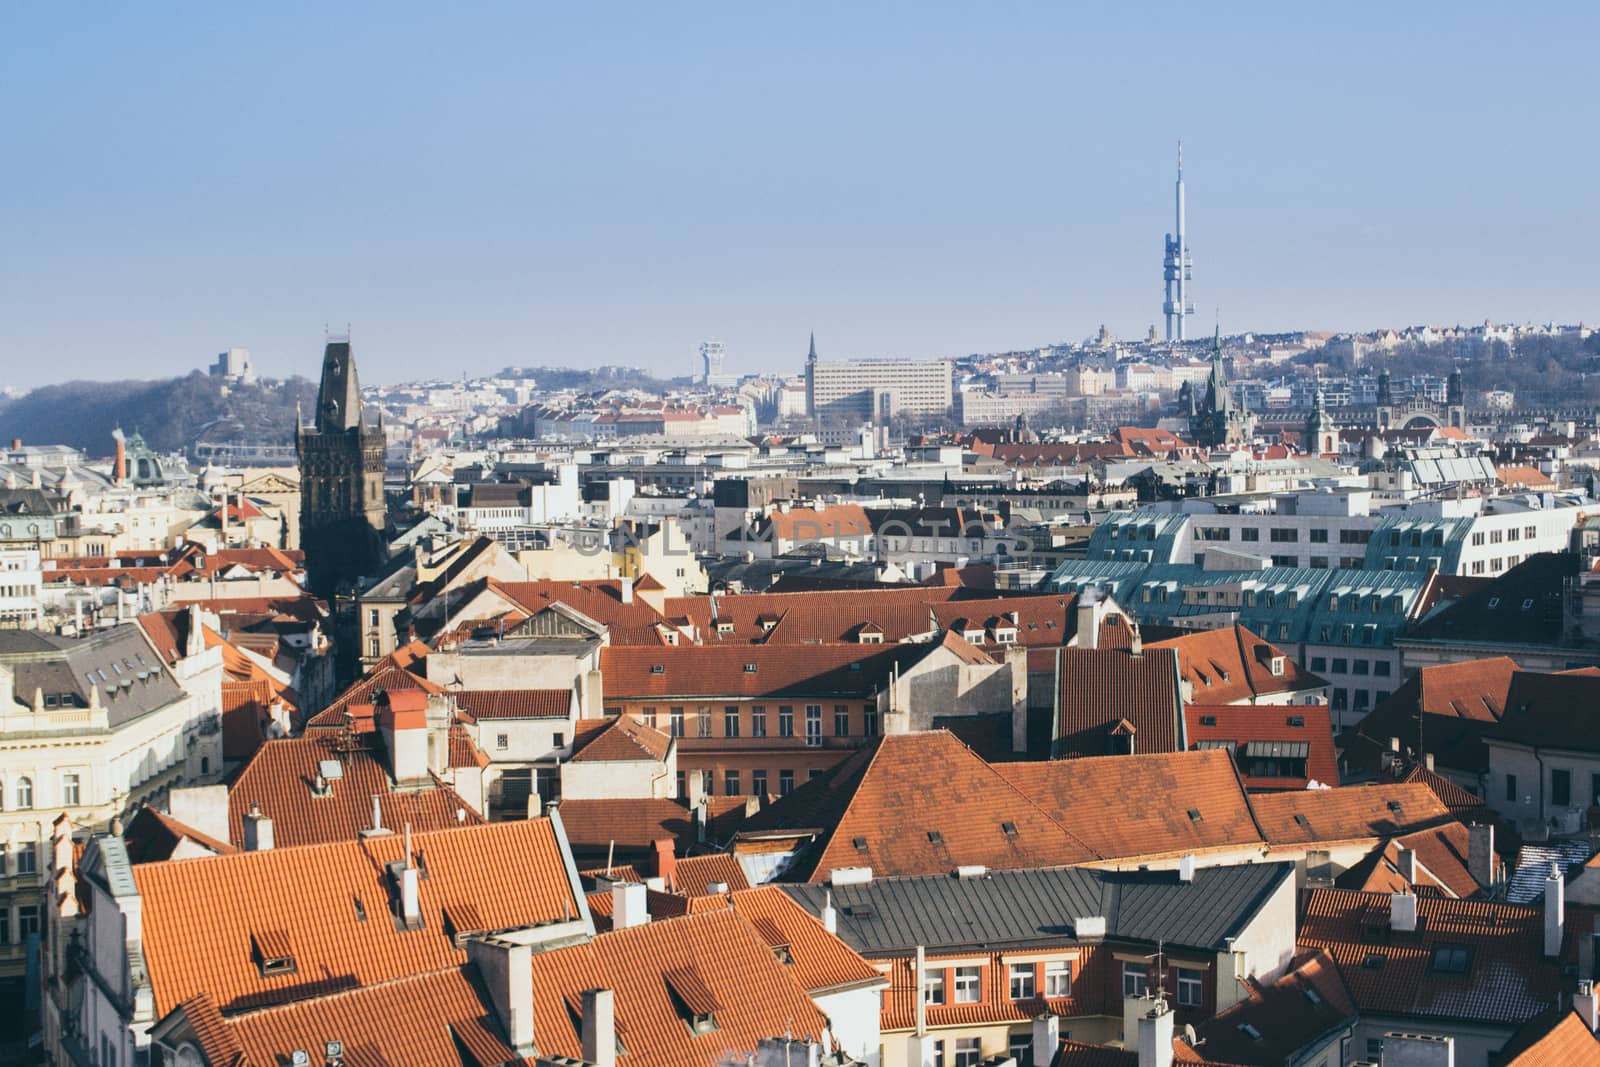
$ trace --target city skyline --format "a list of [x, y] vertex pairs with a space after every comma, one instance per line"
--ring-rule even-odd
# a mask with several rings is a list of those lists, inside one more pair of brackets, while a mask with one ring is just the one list
[[[1592, 319], [1584, 253], [1600, 234], [1586, 180], [1595, 150], [1573, 140], [1588, 7], [1525, 14], [1466, 7], [1446, 21], [1385, 12], [1377, 39], [1355, 10], [1318, 25], [1284, 13], [1121, 16], [1019, 9], [978, 18], [930, 7], [912, 24], [889, 10], [684, 14], [633, 8], [628, 18], [488, 9], [474, 21], [436, 18], [417, 8], [157, 20], [140, 11], [107, 12], [91, 27], [31, 11], [5, 14], [0, 117], [25, 165], [3, 179], [22, 211], [6, 220], [0, 266], [0, 357], [6, 384], [32, 387], [63, 378], [163, 377], [201, 367], [229, 344], [250, 348], [262, 375], [287, 377], [319, 342], [322, 323], [355, 322], [373, 383], [426, 378], [438, 364], [482, 374], [506, 365], [636, 365], [663, 376], [693, 375], [701, 340], [725, 341], [728, 373], [799, 372], [812, 328], [829, 358], [935, 358], [1077, 340], [1104, 324], [1125, 339], [1160, 325], [1161, 282], [1152, 265], [1171, 218], [1172, 144], [1184, 139], [1190, 241], [1204, 265], [1192, 291], [1200, 334], [1219, 311], [1226, 332]], [[1170, 69], [1186, 90], [1179, 110], [1145, 50], [1158, 25], [1189, 43]]]

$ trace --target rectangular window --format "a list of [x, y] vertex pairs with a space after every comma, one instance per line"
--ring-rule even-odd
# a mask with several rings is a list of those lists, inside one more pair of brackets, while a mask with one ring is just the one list
[[1375, 660], [1373, 663], [1373, 672], [1374, 676], [1387, 677], [1391, 675], [1392, 665], [1390, 661], [1384, 660]]
[[1147, 971], [1144, 963], [1124, 962], [1122, 970], [1122, 994], [1124, 998], [1135, 997], [1145, 997], [1147, 990]]
[[680, 705], [669, 708], [669, 720], [670, 736], [676, 738], [682, 738], [684, 734], [684, 709]]
[[712, 735], [712, 716], [710, 710], [707, 706], [702, 705], [697, 707], [697, 736], [709, 739]]
[[1009, 995], [1012, 1000], [1032, 999], [1036, 994], [1036, 969], [1032, 963], [1025, 964], [1011, 964], [1009, 972]]
[[766, 709], [762, 706], [751, 706], [751, 736], [757, 738], [763, 738], [767, 736], [767, 724]]
[[1032, 1036], [1030, 1031], [1013, 1032], [1008, 1038], [1008, 1056], [1013, 1059], [1018, 1067], [1033, 1067], [1032, 1058]]
[[758, 797], [764, 797], [767, 792], [767, 773], [764, 769], [752, 770], [752, 775], [751, 784], [752, 794]]
[[945, 979], [945, 973], [943, 969], [929, 969], [924, 972], [923, 990], [924, 994], [924, 1003], [930, 1005], [942, 1005], [946, 1003]]
[[1329, 539], [1328, 535], [1329, 531], [1325, 528], [1314, 528], [1309, 531], [1309, 538], [1312, 543], [1328, 543]]
[[565, 744], [564, 732], [557, 731], [552, 733], [552, 747], [557, 748], [563, 748]]
[[1516, 774], [1505, 774], [1505, 799], [1509, 802], [1516, 802], [1519, 796], [1518, 791]]
[[676, 773], [676, 798], [682, 800], [687, 800], [686, 772], [680, 771]]
[[653, 729], [657, 727], [657, 716], [655, 707], [649, 706], [641, 709], [642, 713], [642, 717], [646, 725]]
[[1335, 673], [1349, 673], [1348, 659], [1341, 657], [1336, 657], [1332, 659], [1332, 671]]
[[502, 733], [496, 733], [496, 749], [503, 752], [509, 748], [509, 739], [508, 734]]
[[778, 706], [778, 737], [794, 737], [794, 715], [792, 706]]
[[1553, 805], [1560, 807], [1570, 806], [1571, 801], [1571, 774], [1569, 770], [1563, 769], [1553, 769], [1551, 773], [1551, 793]]
[[730, 738], [737, 738], [739, 734], [739, 710], [737, 706], [724, 706], [724, 736]]
[[834, 737], [849, 737], [849, 710], [847, 705], [834, 705]]
[[954, 970], [954, 1003], [978, 1003], [981, 999], [981, 967], [961, 967]]
[[1353, 675], [1364, 676], [1368, 674], [1370, 665], [1368, 660], [1356, 658], [1352, 660]]
[[1327, 670], [1327, 662], [1326, 657], [1318, 656], [1313, 656], [1311, 659], [1311, 670], [1315, 672], [1322, 672]]
[[1270, 540], [1275, 543], [1292, 543], [1298, 541], [1298, 530], [1293, 528], [1272, 528], [1270, 531]]
[[740, 785], [740, 772], [737, 770], [726, 770], [724, 778], [724, 796], [738, 796], [741, 794]]
[[864, 705], [863, 710], [863, 736], [873, 737], [878, 735], [878, 712], [875, 705]]
[[1072, 995], [1073, 965], [1071, 961], [1054, 961], [1044, 964], [1045, 996], [1050, 997], [1067, 997]]
[[40, 933], [40, 913], [38, 905], [26, 905], [18, 907], [18, 931], [19, 941], [25, 942], [29, 935]]
[[980, 1038], [956, 1038], [953, 1067], [977, 1067], [981, 1060], [981, 1053]]
[[787, 796], [794, 790], [794, 771], [791, 769], [780, 769], [779, 774], [779, 796]]
[[30, 842], [22, 842], [17, 845], [17, 875], [31, 875], [37, 873], [37, 856], [35, 843]]
[[807, 747], [820, 747], [822, 743], [822, 710], [820, 705], [806, 705], [805, 710], [805, 737]]
[[1183, 1007], [1199, 1007], [1203, 1000], [1203, 971], [1196, 969], [1177, 967], [1177, 1004]]
[[1259, 542], [1259, 528], [1255, 527], [1245, 527], [1241, 529], [1241, 540], [1249, 542]]
[[67, 806], [76, 806], [80, 804], [80, 775], [73, 773], [63, 775], [62, 803]]

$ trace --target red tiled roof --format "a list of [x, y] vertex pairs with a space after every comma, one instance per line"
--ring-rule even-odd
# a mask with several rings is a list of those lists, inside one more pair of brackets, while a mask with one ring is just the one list
[[775, 508], [752, 524], [757, 536], [763, 538], [770, 537], [775, 541], [811, 541], [853, 537], [866, 537], [872, 533], [870, 521], [862, 506], [854, 504], [832, 504], [819, 511], [809, 507]]
[[456, 708], [476, 721], [495, 719], [566, 718], [571, 713], [572, 693], [570, 689], [527, 689], [523, 690], [474, 690], [452, 691], [450, 697]]
[[[1450, 823], [1398, 837], [1385, 842], [1368, 860], [1346, 871], [1336, 883], [1343, 888], [1356, 888], [1371, 892], [1394, 892], [1408, 890], [1437, 891], [1453, 897], [1466, 898], [1473, 896], [1482, 888], [1468, 869], [1469, 830], [1462, 823]], [[1410, 882], [1401, 874], [1400, 850], [1404, 848], [1416, 852], [1416, 879]]]
[[741, 866], [733, 855], [728, 853], [713, 853], [704, 855], [679, 858], [674, 863], [672, 884], [669, 888], [680, 895], [692, 897], [709, 895], [709, 885], [719, 883], [727, 885], [730, 891], [748, 889], [749, 884]]
[[1412, 767], [1400, 777], [1399, 781], [1407, 783], [1420, 783], [1428, 786], [1451, 813], [1459, 816], [1480, 813], [1487, 807], [1485, 800], [1446, 778], [1419, 764]]
[[630, 716], [623, 715], [612, 720], [596, 731], [592, 731], [570, 759], [575, 762], [611, 762], [664, 761], [672, 744], [672, 738], [658, 730], [648, 726]]
[[1536, 1018], [1524, 1027], [1500, 1052], [1496, 1062], [1503, 1067], [1600, 1067], [1600, 1039], [1575, 1011], [1568, 1009], [1564, 1013]]
[[[1171, 649], [1177, 652], [1182, 678], [1190, 684], [1189, 700], [1207, 704], [1229, 704], [1294, 693], [1325, 686], [1325, 680], [1300, 668], [1294, 658], [1240, 624], [1228, 628], [1194, 631], [1175, 638], [1148, 643], [1146, 650]], [[1275, 676], [1270, 669], [1275, 657], [1283, 660], [1283, 673]]]
[[[664, 837], [674, 839], [680, 851], [699, 842], [689, 809], [680, 801], [658, 798], [563, 799], [559, 809], [573, 849], [586, 855], [603, 857], [613, 845], [619, 853], [631, 857], [636, 854], [653, 855], [655, 841]], [[708, 837], [720, 841], [729, 838], [744, 817], [745, 797], [709, 797], [711, 820]]]
[[[386, 828], [399, 831], [408, 821], [415, 830], [445, 829], [463, 823], [480, 823], [483, 818], [449, 787], [438, 783], [425, 789], [395, 792], [387, 766], [363, 740], [323, 734], [264, 742], [253, 758], [234, 776], [229, 789], [229, 835], [234, 843], [243, 843], [243, 820], [253, 804], [272, 820], [275, 848], [351, 840], [372, 825], [372, 797], [378, 796]], [[343, 777], [328, 782], [326, 795], [316, 795], [313, 786], [323, 760], [337, 761]]]
[[601, 667], [607, 700], [706, 696], [715, 697], [798, 695], [865, 695], [886, 681], [895, 663], [903, 666], [927, 654], [932, 646], [834, 644], [799, 648], [783, 646], [664, 646], [656, 648], [608, 647], [601, 651]]
[[[1309, 1046], [1338, 1027], [1352, 1022], [1357, 1011], [1334, 960], [1320, 949], [1298, 956], [1288, 971], [1267, 987], [1251, 983], [1248, 998], [1200, 1025], [1206, 1054], [1244, 1063], [1290, 1063], [1295, 1053]], [[1241, 1028], [1247, 1023], [1254, 1031], [1254, 1037]]]
[[996, 764], [994, 769], [1104, 858], [1169, 855], [1260, 844], [1262, 840], [1241, 781], [1229, 756], [1222, 751], [1194, 751], [1173, 753], [1102, 757], [1063, 761]]
[[[421, 657], [413, 654], [413, 646], [406, 646], [375, 664], [365, 676], [351, 685], [323, 710], [311, 716], [305, 724], [307, 729], [342, 729], [345, 725], [345, 712], [351, 704], [371, 704], [378, 694], [392, 690], [416, 689], [432, 694], [441, 694], [446, 691], [443, 687], [410, 671], [401, 662], [414, 663]], [[427, 650], [425, 646], [419, 646], [424, 656]]]
[[449, 728], [449, 769], [458, 769], [471, 767], [482, 768], [488, 766], [490, 762], [489, 757], [479, 748], [466, 728], [458, 724], [452, 724]]
[[1274, 845], [1304, 844], [1389, 837], [1451, 821], [1450, 813], [1427, 786], [1419, 784], [1361, 785], [1257, 795], [1251, 802], [1265, 838]]
[[[1362, 1012], [1498, 1024], [1520, 1024], [1553, 1005], [1561, 986], [1560, 961], [1543, 958], [1543, 916], [1538, 908], [1428, 896], [1417, 896], [1417, 931], [1408, 933], [1390, 931], [1391, 896], [1387, 894], [1321, 888], [1304, 897], [1299, 938], [1302, 945], [1323, 948], [1334, 958], [1356, 1004]], [[1432, 967], [1433, 950], [1441, 944], [1468, 948], [1463, 974], [1441, 973]]]
[[1113, 752], [1108, 734], [1121, 719], [1134, 727], [1137, 753], [1172, 752], [1179, 748], [1180, 708], [1176, 657], [1171, 651], [1153, 650], [1137, 656], [1118, 649], [1069, 648], [1062, 651], [1059, 695], [1059, 727], [1055, 754], [1059, 757], [1102, 756]]
[[836, 936], [828, 933], [821, 923], [778, 887], [770, 885], [733, 892], [733, 910], [750, 921], [769, 946], [787, 945], [793, 976], [807, 991], [815, 995], [863, 984], [883, 982], [882, 974]]
[[188, 840], [216, 854], [224, 854], [237, 851], [232, 845], [214, 838], [151, 806], [143, 806], [129, 822], [123, 835], [129, 858], [135, 864], [164, 861], [170, 858], [183, 841]]
[[806, 825], [807, 817], [821, 817], [822, 842], [813, 864], [811, 882], [827, 881], [833, 868], [868, 866], [879, 876], [949, 873], [959, 866], [976, 865], [1004, 869], [1062, 865], [1095, 858], [1094, 853], [1060, 823], [1052, 819], [997, 770], [981, 760], [945, 730], [886, 736], [749, 820], [751, 829]]
[[572, 582], [552, 581], [506, 582], [490, 579], [487, 586], [520, 607], [531, 616], [555, 603], [561, 603], [607, 627], [619, 626], [633, 628], [649, 627], [660, 621], [660, 613], [641, 598], [635, 597], [629, 605], [622, 603], [622, 580]]
[[[1311, 779], [1325, 785], [1338, 785], [1340, 778], [1328, 706], [1323, 704], [1272, 705], [1268, 704], [1241, 704], [1207, 705], [1189, 704], [1184, 709], [1186, 737], [1191, 746], [1229, 742], [1247, 787], [1253, 789], [1304, 789]], [[1302, 742], [1308, 745], [1306, 776], [1298, 778], [1254, 778], [1249, 774], [1250, 764], [1246, 750], [1250, 742]]]
[[[135, 882], [142, 897], [143, 943], [158, 1018], [194, 994], [206, 992], [224, 1012], [370, 984], [458, 965], [467, 957], [445, 933], [444, 905], [469, 898], [491, 929], [502, 929], [580, 915], [550, 819], [536, 819], [415, 834], [412, 858], [429, 873], [419, 880], [423, 929], [399, 931], [390, 916], [391, 887], [384, 865], [401, 858], [405, 838], [399, 834], [303, 848], [283, 848], [133, 867]], [[296, 973], [263, 977], [252, 955], [252, 934], [269, 930], [291, 930]]]

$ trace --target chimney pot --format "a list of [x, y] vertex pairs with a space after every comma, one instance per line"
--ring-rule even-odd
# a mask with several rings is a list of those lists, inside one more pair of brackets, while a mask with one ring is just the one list
[[1580, 980], [1573, 1001], [1573, 1007], [1592, 1032], [1600, 1031], [1600, 995], [1598, 997], [1592, 980]]
[[1560, 955], [1564, 939], [1564, 877], [1560, 868], [1552, 863], [1550, 874], [1545, 881], [1544, 898], [1544, 956], [1553, 958]]
[[827, 933], [837, 935], [837, 911], [832, 902], [831, 889], [825, 891], [825, 903], [822, 912], [822, 921]]
[[619, 882], [612, 885], [613, 905], [613, 928], [617, 930], [627, 929], [648, 923], [650, 919], [648, 908], [648, 890], [644, 884]]

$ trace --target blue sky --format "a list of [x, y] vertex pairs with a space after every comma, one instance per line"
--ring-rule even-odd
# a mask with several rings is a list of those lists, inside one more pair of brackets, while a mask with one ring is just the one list
[[0, 384], [184, 373], [230, 344], [250, 347], [263, 374], [315, 373], [324, 323], [352, 323], [366, 381], [484, 372], [509, 364], [632, 364], [686, 374], [704, 337], [727, 342], [730, 371], [797, 370], [813, 328], [824, 356], [953, 355], [1083, 338], [1104, 322], [1117, 335], [1140, 336], [1159, 317], [1161, 237], [1170, 226], [1173, 142], [1184, 138], [1196, 302], [1203, 331], [1219, 307], [1224, 330], [1365, 328], [1414, 322], [1596, 320], [1592, 249], [1600, 247], [1591, 63], [1600, 4], [1275, 5], [983, 4], [390, 4], [6, 5], [0, 12]]

